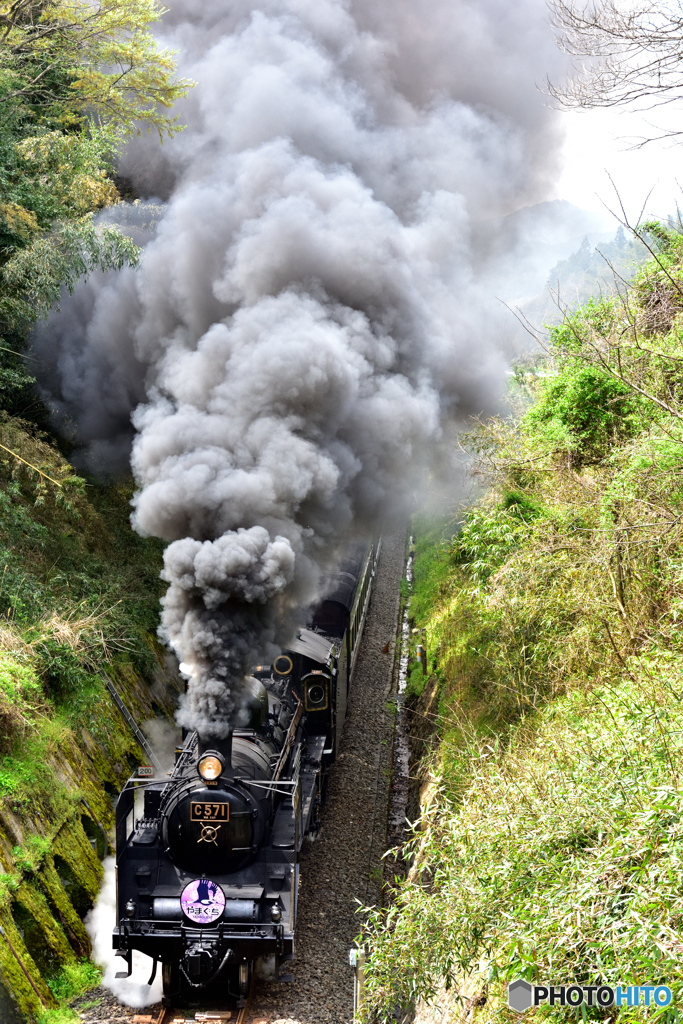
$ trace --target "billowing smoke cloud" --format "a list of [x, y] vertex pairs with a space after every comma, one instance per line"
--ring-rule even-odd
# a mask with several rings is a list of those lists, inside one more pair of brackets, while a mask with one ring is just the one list
[[542, 0], [435, 0], [427, 6], [414, 0], [174, 0], [161, 30], [164, 42], [179, 51], [181, 72], [198, 82], [179, 112], [188, 129], [163, 147], [144, 137], [130, 145], [120, 168], [147, 196], [159, 196], [166, 203], [140, 270], [91, 280], [51, 321], [35, 342], [39, 357], [53, 366], [44, 383], [61, 418], [68, 417], [90, 469], [117, 468], [130, 452], [138, 486], [133, 525], [167, 541], [162, 629], [191, 682], [180, 720], [207, 735], [223, 735], [238, 703], [234, 690], [253, 663], [286, 641], [314, 595], [319, 574], [351, 530], [362, 531], [404, 515], [444, 424], [492, 407], [501, 389], [508, 321], [485, 287], [486, 223], [540, 196], [552, 170], [553, 122], [535, 87], [556, 60]]
[[[234, 701], [232, 690], [248, 668], [271, 648], [276, 634], [277, 611], [286, 611], [276, 599], [291, 583], [294, 576], [296, 557], [291, 543], [283, 535], [272, 538], [263, 526], [255, 526], [249, 529], [229, 530], [213, 541], [200, 542], [188, 537], [171, 543], [165, 552], [163, 577], [171, 584], [164, 599], [163, 624], [165, 634], [185, 661], [180, 667], [193, 681], [200, 679], [202, 685], [192, 685], [178, 717], [179, 724], [197, 728], [203, 736], [224, 736], [233, 717]], [[282, 626], [290, 627], [289, 615], [281, 617]]]

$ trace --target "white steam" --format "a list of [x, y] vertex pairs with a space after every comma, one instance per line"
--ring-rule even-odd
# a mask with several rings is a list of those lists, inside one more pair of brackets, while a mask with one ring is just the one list
[[133, 1007], [141, 1007], [160, 1002], [162, 994], [161, 972], [160, 968], [151, 987], [146, 984], [151, 974], [153, 963], [151, 958], [137, 951], [133, 951], [133, 970], [130, 978], [116, 979], [116, 973], [127, 970], [124, 959], [116, 957], [112, 945], [112, 933], [116, 923], [116, 877], [114, 857], [108, 857], [103, 861], [104, 875], [103, 884], [94, 907], [85, 918], [85, 924], [92, 943], [92, 958], [103, 970], [102, 985], [111, 990], [123, 1004]]
[[186, 668], [191, 684], [178, 721], [207, 735], [224, 735], [239, 703], [235, 690], [252, 665], [286, 642], [315, 595], [319, 575], [348, 536], [403, 517], [445, 425], [493, 407], [502, 389], [510, 321], [486, 288], [487, 223], [538, 197], [551, 170], [554, 127], [535, 87], [555, 58], [542, 1], [435, 0], [426, 7], [414, 0], [211, 0], [174, 0], [162, 28], [163, 42], [180, 51], [180, 71], [198, 83], [179, 111], [187, 129], [162, 149], [144, 138], [130, 145], [120, 168], [143, 191], [167, 200], [140, 271], [94, 279], [57, 313], [36, 341], [39, 357], [53, 366], [45, 382], [61, 415], [70, 417], [91, 469], [114, 467], [129, 453], [125, 422], [133, 421], [132, 466], [138, 486], [133, 521], [138, 531], [167, 539], [162, 634]]
[[166, 718], [152, 718], [143, 722], [141, 727], [151, 744], [161, 774], [170, 771], [175, 763], [175, 751], [181, 740], [181, 734], [179, 729], [172, 726]]

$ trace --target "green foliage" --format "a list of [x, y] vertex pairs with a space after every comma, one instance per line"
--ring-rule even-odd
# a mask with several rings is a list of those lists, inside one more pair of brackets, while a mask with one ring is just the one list
[[418, 660], [410, 669], [408, 676], [405, 693], [406, 698], [416, 698], [420, 696], [424, 689], [426, 678], [421, 664]]
[[[516, 1019], [501, 1006], [505, 982], [521, 977], [531, 981], [665, 983], [674, 989], [674, 1003], [683, 996], [683, 977], [677, 952], [683, 920], [683, 803], [678, 766], [683, 749], [683, 710], [667, 683], [680, 687], [680, 676], [652, 684], [652, 666], [645, 665], [635, 684], [588, 694], [572, 694], [539, 713], [531, 733], [525, 722], [512, 731], [503, 757], [487, 757], [484, 745], [468, 747], [469, 786], [456, 805], [444, 793], [441, 803], [432, 805], [428, 831], [419, 843], [421, 871], [401, 887], [389, 913], [375, 912], [370, 919], [382, 929], [383, 941], [374, 946], [369, 984], [374, 996], [388, 992], [404, 1006], [436, 993], [439, 984], [455, 985], [463, 976], [475, 979], [497, 997], [491, 1019]], [[548, 1013], [548, 1019], [565, 1020], [565, 1009]], [[670, 1019], [670, 1011], [657, 1011], [653, 1019]]]
[[426, 675], [418, 657], [417, 646], [424, 643], [423, 624], [444, 585], [444, 576], [448, 576], [451, 566], [451, 544], [455, 526], [451, 523], [435, 525], [426, 520], [415, 517], [414, 524], [416, 539], [412, 549], [413, 580], [409, 590], [407, 580], [402, 580], [406, 588], [401, 592], [407, 604], [409, 620], [413, 628], [409, 651], [409, 664], [405, 695], [407, 699], [420, 697], [433, 666], [428, 657]]
[[[34, 949], [44, 940], [53, 952], [32, 966], [20, 932], [12, 937], [44, 999], [49, 1001], [48, 981], [60, 1005], [40, 1018], [50, 1023], [76, 1020], [68, 1000], [99, 983], [97, 967], [75, 959], [90, 949], [81, 918], [97, 892], [102, 870], [88, 837], [112, 826], [111, 793], [119, 789], [139, 755], [131, 733], [108, 695], [100, 672], [105, 668], [140, 721], [161, 709], [168, 710], [172, 699], [160, 684], [151, 696], [150, 682], [162, 682], [163, 670], [154, 636], [157, 625], [162, 543], [137, 537], [129, 526], [132, 482], [106, 487], [85, 485], [57, 450], [25, 423], [0, 414], [0, 813], [4, 867], [0, 879], [0, 923], [9, 936], [21, 905], [30, 910], [36, 933], [24, 943]], [[22, 974], [8, 975], [3, 961], [5, 983], [27, 1018], [35, 1019], [35, 993]]]
[[538, 504], [528, 495], [519, 490], [512, 489], [503, 494], [500, 504], [501, 508], [513, 514], [521, 521], [525, 523], [529, 523], [541, 514], [541, 509]]
[[[0, 407], [11, 415], [28, 416], [37, 412], [39, 407], [35, 392], [36, 378], [29, 374], [23, 366], [19, 365], [0, 366]], [[3, 350], [0, 348], [0, 358], [4, 358]]]
[[123, 138], [122, 133], [106, 126], [92, 126], [78, 133], [65, 133], [57, 128], [34, 124], [16, 114], [13, 120], [11, 106], [0, 120], [0, 187], [4, 204], [0, 207], [3, 250], [7, 247], [20, 248], [31, 242], [42, 229], [49, 228], [54, 221], [76, 219], [117, 201], [118, 197], [114, 184], [107, 175], [113, 168], [113, 158]]
[[[411, 840], [412, 873], [397, 887], [385, 909], [366, 911], [366, 1019], [381, 1020], [445, 989], [480, 997], [468, 1012], [474, 1024], [517, 1019], [506, 1007], [505, 983], [518, 977], [559, 982], [661, 982], [673, 986], [675, 1003], [683, 998], [680, 951], [683, 946], [683, 807], [680, 768], [683, 756], [683, 637], [683, 322], [678, 282], [683, 278], [683, 239], [675, 231], [648, 226], [656, 256], [639, 272], [628, 295], [590, 304], [571, 316], [553, 334], [550, 358], [539, 368], [518, 371], [515, 385], [526, 390], [526, 409], [517, 420], [480, 422], [466, 438], [491, 486], [466, 513], [461, 530], [449, 543], [434, 546], [436, 531], [417, 538], [416, 579], [422, 572], [430, 584], [415, 606], [415, 624], [437, 670], [441, 742], [438, 758], [430, 764], [433, 795], [424, 815], [428, 827]], [[548, 1009], [539, 1013], [550, 1020], [566, 1019], [567, 1010]], [[673, 1022], [678, 1011], [659, 1009], [649, 1016]], [[626, 1021], [640, 1012], [620, 1010]]]
[[35, 872], [42, 862], [45, 856], [51, 850], [51, 841], [45, 837], [37, 835], [29, 836], [24, 847], [15, 847], [12, 852], [15, 866], [22, 872], [30, 873]]
[[102, 975], [101, 969], [90, 961], [83, 959], [78, 963], [65, 965], [55, 978], [49, 980], [49, 986], [54, 996], [61, 1002], [68, 1002], [99, 985]]
[[0, 873], [0, 908], [6, 908], [11, 905], [11, 901], [19, 885], [19, 876], [15, 873]]
[[0, 322], [13, 332], [20, 328], [28, 328], [37, 320], [47, 315], [51, 306], [57, 303], [62, 286], [72, 292], [79, 278], [93, 270], [119, 270], [125, 263], [136, 265], [140, 250], [130, 239], [111, 226], [96, 227], [89, 213], [77, 220], [62, 223], [50, 237], [39, 236], [30, 244], [20, 249], [2, 268], [0, 276]]
[[191, 83], [174, 81], [174, 55], [159, 48], [148, 27], [160, 18], [165, 10], [154, 0], [48, 0], [14, 0], [0, 5], [0, 19], [3, 29], [0, 51], [0, 86], [4, 103], [14, 102], [71, 125], [80, 123], [87, 108], [101, 121], [112, 121], [124, 126], [128, 131], [139, 131], [139, 123], [155, 127], [161, 135], [176, 132], [175, 120], [165, 113], [179, 97], [183, 96]]
[[[610, 296], [622, 282], [629, 281], [637, 274], [638, 268], [649, 256], [646, 246], [635, 236], [626, 234], [621, 226], [617, 230], [613, 239], [592, 245], [586, 236], [577, 250], [566, 259], [558, 262], [551, 270], [543, 293], [526, 306], [526, 314], [533, 323], [552, 324], [561, 318], [560, 310], [573, 310], [600, 296]], [[643, 225], [645, 237], [651, 245], [658, 241]]]
[[[9, 103], [0, 113], [0, 296], [0, 323], [5, 334], [23, 337], [22, 332], [46, 312], [59, 295], [60, 282], [71, 289], [78, 277], [96, 267], [106, 269], [119, 267], [126, 261], [135, 263], [139, 249], [112, 227], [96, 229], [91, 220], [93, 212], [118, 200], [118, 194], [110, 178], [113, 157], [123, 138], [122, 133], [106, 126], [84, 126], [80, 132], [68, 133], [55, 125], [36, 123]], [[15, 340], [8, 348], [19, 348]], [[36, 301], [38, 307], [32, 311], [31, 304]]]
[[453, 523], [435, 525], [429, 521], [416, 517], [414, 524], [417, 536], [414, 545], [413, 580], [410, 595], [409, 615], [411, 619], [420, 624], [426, 613], [433, 605], [436, 596], [442, 585], [443, 569], [450, 567], [450, 546], [456, 527]]
[[402, 601], [407, 602], [409, 599], [410, 594], [409, 585], [407, 579], [403, 577], [400, 583], [400, 594]]
[[683, 238], [680, 230], [680, 226], [671, 221], [667, 223], [651, 219], [642, 223], [639, 229], [655, 249], [660, 257], [672, 258], [674, 262], [683, 255]]
[[[143, 540], [131, 531], [129, 515], [132, 486], [90, 487], [84, 492], [83, 483], [50, 445], [26, 431], [25, 425], [6, 418], [0, 425], [0, 442], [46, 473], [48, 479], [0, 450], [0, 731], [0, 796], [20, 801], [26, 793], [52, 787], [51, 801], [58, 799], [60, 789], [44, 770], [52, 750], [68, 740], [70, 728], [86, 728], [105, 748], [108, 742], [110, 704], [99, 672], [115, 657], [141, 674], [151, 673], [157, 664], [152, 639], [157, 626], [162, 544], [154, 539]], [[51, 484], [50, 479], [62, 481], [62, 487]]]
[[42, 687], [34, 671], [29, 667], [18, 663], [12, 658], [6, 654], [0, 654], [0, 702], [4, 701], [9, 703], [20, 704], [32, 698], [37, 700], [42, 694]]
[[154, 0], [15, 0], [0, 4], [0, 318], [0, 409], [30, 418], [45, 427], [48, 417], [36, 392], [32, 375], [23, 363], [27, 334], [59, 299], [62, 288], [72, 291], [78, 279], [95, 269], [110, 270], [137, 264], [139, 249], [113, 225], [93, 223], [93, 213], [120, 200], [113, 179], [115, 157], [127, 135], [145, 125], [158, 131], [160, 138], [180, 130], [168, 110], [192, 83], [175, 81], [173, 55], [159, 48], [148, 29], [165, 11]]
[[12, 796], [22, 790], [29, 788], [34, 779], [35, 766], [26, 759], [19, 759], [12, 757], [4, 757], [0, 766], [0, 796]]
[[575, 467], [599, 461], [620, 441], [633, 435], [638, 426], [638, 404], [628, 386], [597, 367], [579, 364], [568, 364], [559, 374], [541, 380], [536, 402], [525, 416], [524, 427], [542, 443], [547, 444], [550, 450], [565, 451]]
[[464, 526], [452, 544], [452, 556], [455, 563], [466, 568], [474, 585], [482, 586], [496, 569], [505, 562], [510, 553], [517, 545], [527, 531], [527, 523], [523, 513], [524, 505], [506, 505], [504, 501], [494, 510], [473, 510], [467, 517]]
[[79, 278], [97, 268], [105, 270], [136, 264], [140, 249], [112, 225], [95, 226], [92, 212], [118, 199], [117, 191], [108, 177], [111, 155], [122, 136], [104, 128], [83, 129], [78, 135], [26, 123], [26, 118], [12, 115], [12, 109], [0, 113], [0, 406], [8, 412], [41, 417], [43, 409], [35, 394], [34, 379], [23, 363], [22, 353], [29, 329], [58, 301], [62, 287], [72, 290]]
[[[26, 800], [45, 798], [51, 805], [62, 810], [68, 809], [68, 795], [64, 783], [51, 777], [49, 769], [50, 756], [59, 745], [71, 738], [68, 729], [61, 720], [45, 716], [30, 722], [31, 730], [24, 730], [20, 736], [10, 734], [6, 739], [11, 742], [10, 752], [0, 757], [0, 797], [8, 797], [8, 805], [17, 812]], [[29, 844], [24, 850], [16, 848], [15, 855], [29, 865], [35, 858], [35, 851]]]
[[548, 279], [548, 287], [553, 288], [560, 286], [562, 296], [572, 304], [585, 304], [595, 293], [596, 283], [603, 283], [603, 287], [614, 283], [610, 266], [624, 277], [630, 276], [638, 265], [647, 257], [647, 252], [641, 242], [633, 236], [627, 236], [621, 226], [617, 230], [612, 241], [602, 242], [592, 247], [587, 237], [584, 238], [579, 249], [565, 260], [559, 261], [550, 272]]
[[76, 1011], [67, 1006], [61, 1006], [53, 1009], [49, 1009], [42, 1013], [38, 1019], [38, 1024], [79, 1024], [80, 1018]]

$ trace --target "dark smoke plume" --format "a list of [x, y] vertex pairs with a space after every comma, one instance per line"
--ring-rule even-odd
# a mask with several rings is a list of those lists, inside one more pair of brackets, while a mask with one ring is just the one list
[[62, 422], [69, 421], [91, 470], [118, 469], [130, 456], [138, 487], [133, 520], [137, 530], [167, 539], [162, 630], [191, 681], [180, 720], [207, 735], [223, 735], [238, 703], [234, 692], [245, 672], [288, 639], [315, 594], [319, 575], [352, 530], [361, 532], [403, 516], [444, 425], [492, 407], [501, 391], [508, 320], [485, 288], [486, 223], [540, 197], [553, 169], [554, 121], [536, 91], [536, 81], [558, 65], [541, 0], [431, 0], [172, 0], [160, 41], [179, 51], [180, 71], [198, 83], [178, 112], [187, 129], [164, 147], [145, 137], [130, 144], [120, 168], [142, 193], [166, 203], [151, 229], [141, 270], [91, 279], [36, 337], [37, 355], [52, 368], [42, 381]]

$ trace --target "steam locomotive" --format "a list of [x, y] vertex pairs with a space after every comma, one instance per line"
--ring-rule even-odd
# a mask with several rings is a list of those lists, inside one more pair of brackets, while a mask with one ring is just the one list
[[261, 977], [279, 979], [282, 965], [293, 958], [300, 853], [305, 836], [313, 836], [319, 827], [327, 772], [339, 749], [347, 702], [379, 554], [378, 543], [356, 549], [328, 580], [325, 599], [316, 607], [311, 621], [271, 666], [258, 666], [248, 682], [251, 700], [250, 728], [235, 729], [225, 741], [204, 741], [194, 732], [186, 736], [168, 778], [147, 780], [132, 777], [121, 793], [116, 807], [117, 919], [112, 945], [128, 967], [116, 977], [130, 976], [134, 949], [153, 958], [151, 985], [160, 962], [165, 1003], [190, 1006], [217, 1000], [243, 1005], [255, 970]]

